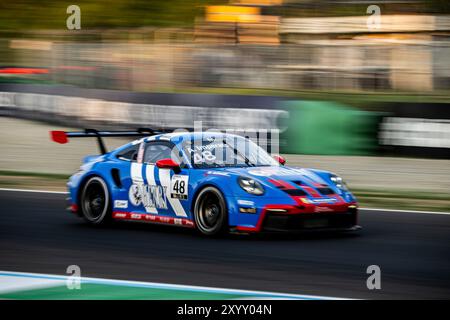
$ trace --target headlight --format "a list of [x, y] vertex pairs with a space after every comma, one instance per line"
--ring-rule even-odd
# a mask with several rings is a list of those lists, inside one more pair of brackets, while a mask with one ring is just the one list
[[251, 178], [241, 176], [241, 177], [238, 178], [238, 183], [241, 188], [247, 192], [254, 195], [260, 195], [264, 194], [264, 187], [257, 181]]
[[331, 174], [330, 179], [336, 186], [337, 187], [342, 190], [346, 191], [348, 190], [345, 183], [342, 178], [336, 175], [332, 175]]

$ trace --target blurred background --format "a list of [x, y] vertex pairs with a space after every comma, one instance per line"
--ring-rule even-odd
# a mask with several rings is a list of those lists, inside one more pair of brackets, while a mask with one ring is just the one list
[[[51, 145], [48, 138], [48, 130], [92, 127], [109, 129], [147, 127], [170, 129], [194, 127], [194, 121], [202, 121], [203, 129], [270, 130], [279, 141], [276, 151], [288, 156], [288, 164], [330, 170], [343, 175], [364, 205], [416, 209], [450, 210], [450, 2], [445, 0], [416, 1], [300, 0], [190, 0], [76, 1], [72, 2], [16, 0], [0, 2], [0, 113], [1, 131], [0, 186], [64, 189], [64, 179], [77, 168], [83, 155], [96, 152], [94, 142], [76, 141], [66, 146]], [[110, 147], [120, 145], [124, 140], [111, 140]]]

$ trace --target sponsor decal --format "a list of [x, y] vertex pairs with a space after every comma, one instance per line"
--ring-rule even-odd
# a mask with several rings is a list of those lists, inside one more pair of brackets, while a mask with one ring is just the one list
[[314, 198], [316, 199], [311, 199], [312, 203], [320, 203], [335, 202], [338, 200], [334, 198]]
[[142, 217], [142, 215], [140, 214], [131, 214], [130, 217], [131, 219], [140, 220]]
[[166, 187], [155, 185], [133, 184], [129, 190], [129, 199], [131, 203], [135, 206], [143, 205], [146, 209], [149, 208], [167, 209]]
[[188, 147], [187, 150], [191, 153], [195, 153], [199, 151], [202, 152], [219, 148], [223, 147], [224, 144], [222, 143], [216, 143], [214, 144], [203, 145], [199, 144], [194, 146], [194, 148]]
[[[147, 184], [154, 185], [156, 185], [156, 182], [154, 176], [155, 166], [153, 165], [147, 164], [149, 165], [145, 165], [145, 173], [140, 172], [146, 179], [147, 180]], [[158, 210], [155, 208], [146, 207], [146, 212], [156, 214], [158, 213]]]
[[271, 167], [267, 167], [269, 168], [263, 168], [252, 170], [249, 171], [250, 174], [257, 176], [270, 176], [274, 175], [279, 176], [287, 176], [295, 174], [295, 172], [291, 172], [293, 171], [285, 168]]
[[241, 199], [237, 200], [237, 201], [239, 205], [254, 206], [254, 202], [252, 201], [246, 200], [242, 200]]
[[312, 199], [304, 198], [300, 198], [300, 199], [303, 203], [310, 204], [317, 204], [333, 202], [339, 201], [335, 198], [316, 198]]
[[164, 217], [162, 216], [158, 218], [160, 219], [159, 220], [160, 222], [169, 223], [173, 221], [173, 218], [168, 217]]
[[229, 175], [230, 174], [226, 172], [216, 171], [208, 171], [204, 174], [207, 175], [211, 175], [224, 176], [228, 177]]
[[135, 206], [139, 206], [142, 202], [142, 197], [141, 188], [137, 185], [139, 184], [132, 184], [129, 190], [129, 199], [131, 203]]
[[335, 211], [331, 208], [327, 207], [320, 207], [318, 206], [314, 208], [315, 212], [328, 212]]
[[147, 213], [145, 214], [129, 212], [113, 212], [113, 218], [117, 219], [128, 220], [136, 220], [153, 222], [169, 224], [184, 226], [193, 227], [194, 225], [193, 221], [183, 218], [177, 218], [165, 216], [159, 216], [161, 215]]
[[114, 207], [117, 208], [128, 208], [128, 201], [126, 200], [115, 200], [114, 203]]
[[173, 199], [187, 200], [188, 198], [188, 176], [186, 175], [173, 175], [171, 180], [170, 187], [170, 197]]

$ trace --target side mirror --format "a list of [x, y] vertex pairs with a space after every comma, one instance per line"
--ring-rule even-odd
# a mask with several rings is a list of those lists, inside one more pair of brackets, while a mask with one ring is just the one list
[[156, 163], [156, 166], [161, 169], [171, 169], [175, 171], [176, 173], [180, 171], [180, 165], [173, 160], [169, 158], [165, 158], [165, 159], [158, 160]]
[[280, 155], [275, 155], [272, 157], [282, 165], [284, 165], [286, 163], [286, 159]]

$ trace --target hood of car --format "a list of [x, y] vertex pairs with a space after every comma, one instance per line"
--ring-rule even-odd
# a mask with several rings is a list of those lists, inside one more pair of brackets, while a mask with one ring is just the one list
[[296, 168], [281, 166], [263, 166], [259, 167], [227, 168], [223, 170], [226, 172], [254, 178], [261, 182], [280, 181], [292, 182], [296, 185], [301, 185], [303, 184], [313, 186], [317, 186], [322, 185], [329, 186], [330, 180], [319, 174], [315, 170], [302, 168]]
[[256, 167], [228, 168], [222, 169], [224, 173], [252, 178], [263, 184], [266, 189], [272, 190], [271, 194], [274, 196], [279, 195], [288, 195], [292, 197], [306, 197], [318, 204], [322, 202], [335, 202], [336, 199], [348, 201], [354, 201], [353, 197], [349, 192], [345, 192], [337, 187], [330, 179], [331, 173], [312, 169], [287, 167], [283, 166], [270, 166], [266, 167]]

